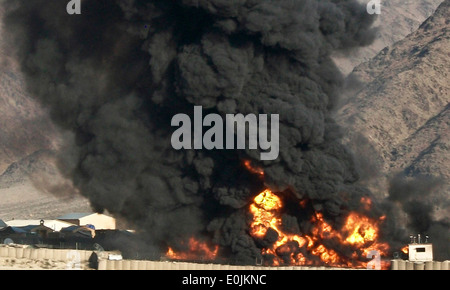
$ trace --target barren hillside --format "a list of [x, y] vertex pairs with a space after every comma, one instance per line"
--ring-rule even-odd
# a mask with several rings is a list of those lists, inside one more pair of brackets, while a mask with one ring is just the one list
[[[0, 173], [4, 171], [10, 164], [40, 149], [54, 149], [57, 143], [57, 135], [54, 127], [48, 117], [44, 109], [26, 94], [23, 80], [18, 68], [10, 54], [8, 43], [2, 36], [3, 27], [0, 20], [0, 126]], [[0, 6], [0, 19], [3, 12]]]
[[446, 0], [439, 7], [434, 14], [421, 25], [419, 29], [393, 45], [383, 50], [371, 60], [358, 66], [349, 77], [353, 80], [359, 79], [361, 83], [348, 98], [347, 102], [337, 113], [337, 119], [346, 129], [347, 143], [359, 154], [371, 153], [371, 164], [378, 164], [382, 175], [387, 178], [384, 183], [379, 179], [375, 179], [380, 195], [387, 195], [388, 189], [387, 179], [391, 178], [395, 173], [400, 172], [410, 177], [429, 176], [441, 181], [445, 184], [436, 194], [435, 199], [442, 201], [440, 215], [450, 215], [448, 198], [450, 171], [450, 125], [450, 68], [449, 64], [450, 48], [450, 0]]
[[[7, 41], [2, 36], [2, 21], [0, 21], [0, 219], [25, 218], [48, 218], [55, 217], [61, 214], [74, 211], [90, 211], [87, 200], [77, 195], [71, 196], [64, 193], [64, 186], [67, 182], [58, 175], [51, 152], [59, 145], [59, 135], [56, 129], [49, 119], [46, 111], [33, 99], [26, 92], [22, 77], [16, 64], [11, 56]], [[0, 5], [0, 20], [3, 13], [2, 7]], [[50, 187], [43, 184], [50, 184]]]
[[[336, 61], [342, 72], [349, 74], [355, 67], [361, 63], [369, 60], [385, 47], [389, 46], [402, 39], [412, 32], [416, 30], [423, 21], [431, 15], [443, 0], [415, 0], [411, 1], [383, 0], [381, 2], [382, 6], [380, 15], [378, 15], [375, 24], [378, 29], [377, 38], [370, 46], [358, 49], [348, 57], [344, 56], [337, 56]], [[360, 0], [361, 3], [368, 3], [368, 0]]]

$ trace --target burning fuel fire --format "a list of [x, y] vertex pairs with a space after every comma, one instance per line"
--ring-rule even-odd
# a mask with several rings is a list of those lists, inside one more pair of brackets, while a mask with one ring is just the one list
[[219, 249], [217, 245], [213, 247], [213, 249], [203, 242], [201, 242], [192, 237], [189, 240], [188, 245], [189, 251], [183, 251], [175, 252], [170, 246], [166, 253], [166, 257], [173, 260], [196, 260], [211, 261], [215, 260]]
[[[338, 226], [333, 226], [327, 221], [322, 212], [315, 211], [308, 220], [312, 226], [306, 233], [291, 233], [283, 229], [283, 213], [284, 205], [282, 199], [283, 193], [275, 193], [267, 188], [255, 197], [248, 208], [252, 218], [249, 227], [249, 234], [256, 240], [264, 241], [261, 251], [266, 266], [273, 266], [292, 265], [301, 266], [305, 265], [362, 268], [366, 268], [370, 260], [369, 256], [375, 251], [382, 257], [387, 255], [389, 248], [389, 244], [379, 241], [379, 226], [384, 220], [384, 216], [377, 219], [370, 218], [359, 212], [350, 212], [345, 218], [343, 223]], [[211, 248], [205, 243], [197, 241], [195, 238], [191, 238], [188, 243], [189, 252], [177, 252], [169, 247], [166, 256], [173, 260], [202, 260], [215, 261], [219, 250], [218, 246]], [[260, 168], [255, 167], [248, 161], [244, 161], [243, 165], [249, 171], [263, 178], [265, 172]], [[362, 210], [369, 211], [372, 205], [372, 199], [363, 196], [360, 201]], [[308, 200], [298, 200], [299, 210], [307, 211]], [[381, 263], [382, 268], [387, 269], [390, 265], [387, 263]]]
[[[323, 213], [317, 212], [311, 217], [310, 222], [314, 225], [309, 233], [300, 235], [287, 233], [282, 230], [281, 210], [283, 205], [280, 197], [267, 189], [255, 197], [249, 208], [253, 216], [250, 233], [253, 237], [262, 239], [266, 237], [268, 231], [276, 232], [278, 236], [275, 242], [269, 247], [261, 249], [263, 256], [272, 258], [272, 265], [324, 265], [338, 267], [366, 268], [368, 262], [366, 257], [371, 251], [376, 250], [383, 256], [389, 248], [387, 243], [378, 242], [379, 225], [384, 219], [375, 220], [368, 218], [360, 213], [352, 212], [348, 215], [342, 228], [334, 229], [324, 218]], [[328, 245], [338, 243], [339, 247], [345, 249], [347, 255], [339, 254]], [[371, 203], [364, 199], [365, 204]]]
[[[285, 232], [282, 228], [282, 222], [281, 214], [283, 207], [281, 198], [267, 188], [255, 197], [249, 207], [252, 218], [249, 231], [251, 236], [257, 239], [265, 239], [269, 231], [276, 238], [269, 247], [262, 247], [261, 252], [262, 256], [267, 258], [265, 264], [272, 266], [291, 265], [308, 265], [315, 266], [322, 265], [338, 267], [366, 268], [369, 261], [366, 256], [375, 249], [381, 256], [386, 255], [389, 248], [388, 244], [378, 241], [379, 224], [383, 221], [383, 217], [375, 220], [356, 212], [351, 212], [346, 218], [343, 226], [338, 229], [333, 228], [325, 219], [322, 213], [316, 211], [309, 221], [313, 226], [309, 233], [301, 234], [293, 234]], [[219, 250], [218, 246], [210, 247], [205, 243], [196, 240], [195, 238], [191, 238], [188, 243], [189, 250], [184, 252], [175, 252], [170, 246], [165, 256], [173, 260], [198, 260], [215, 261]], [[337, 242], [340, 248], [345, 250], [345, 255], [339, 253], [330, 245], [336, 245]], [[388, 268], [388, 264], [382, 265], [383, 268]], [[299, 204], [304, 207], [304, 200]]]

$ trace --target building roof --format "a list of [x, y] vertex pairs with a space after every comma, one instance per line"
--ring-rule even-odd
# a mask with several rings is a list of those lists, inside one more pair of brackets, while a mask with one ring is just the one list
[[[42, 220], [13, 220], [5, 222], [7, 225], [13, 227], [21, 227], [32, 226], [36, 226], [40, 225]], [[63, 228], [73, 225], [73, 224], [64, 221], [58, 220], [44, 220], [44, 224], [43, 225], [55, 231], [59, 231]]]
[[79, 225], [90, 226], [94, 229], [116, 229], [116, 220], [115, 218], [105, 214], [93, 213], [71, 213], [58, 217], [59, 220], [70, 222]]
[[52, 231], [54, 230], [46, 226], [42, 225], [29, 225], [27, 226], [17, 227], [13, 227], [15, 230], [20, 229], [18, 230], [22, 230], [26, 232], [36, 232], [37, 230], [41, 230]]
[[61, 232], [73, 232], [83, 230], [87, 231], [91, 231], [93, 230], [86, 227], [82, 226], [73, 225], [62, 229], [61, 228]]
[[22, 233], [27, 233], [27, 231], [18, 227], [14, 227], [8, 226], [0, 229], [0, 235], [1, 233], [5, 234]]
[[38, 230], [53, 231], [51, 228], [41, 225], [28, 225], [26, 226], [8, 226], [4, 228], [1, 229], [0, 232], [5, 233], [21, 233], [23, 234], [28, 233], [32, 233], [38, 231]]
[[56, 219], [63, 220], [68, 220], [73, 219], [71, 220], [81, 219], [81, 218], [95, 214], [96, 213], [70, 213], [59, 217]]

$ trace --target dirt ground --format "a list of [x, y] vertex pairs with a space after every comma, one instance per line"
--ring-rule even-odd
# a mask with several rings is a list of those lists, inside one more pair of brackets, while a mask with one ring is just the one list
[[53, 219], [61, 215], [73, 212], [91, 212], [92, 210], [87, 199], [81, 196], [69, 197], [62, 197], [40, 192], [28, 182], [23, 184], [18, 185], [8, 188], [0, 188], [0, 219], [7, 221], [13, 219]]

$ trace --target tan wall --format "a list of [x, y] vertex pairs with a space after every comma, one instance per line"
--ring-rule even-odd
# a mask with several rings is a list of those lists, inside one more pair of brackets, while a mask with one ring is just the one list
[[[108, 260], [99, 260], [99, 270], [352, 270], [347, 268], [316, 267], [298, 266], [274, 267], [237, 266], [229, 265], [207, 264], [201, 264], [181, 262], [167, 262], [131, 260], [114, 261]], [[401, 260], [393, 260], [391, 266], [391, 270], [450, 270], [450, 261], [439, 262], [437, 261], [421, 263], [417, 263]]]
[[111, 230], [116, 229], [116, 222], [115, 218], [100, 214], [93, 214], [88, 216], [80, 218], [80, 225], [94, 224], [96, 230], [104, 229], [107, 230]]
[[326, 270], [324, 269], [333, 270], [345, 270], [341, 268], [315, 267], [288, 266], [286, 267], [266, 267], [244, 266], [209, 264], [201, 264], [182, 262], [167, 262], [153, 261], [131, 260], [126, 260], [116, 261], [103, 259], [99, 261], [99, 265], [98, 270]]
[[440, 262], [440, 261], [418, 262], [414, 262], [403, 260], [392, 260], [391, 263], [391, 270], [450, 270], [450, 261], [446, 261]]
[[[277, 267], [235, 266], [231, 265], [203, 264], [180, 262], [147, 261], [141, 260], [123, 260], [117, 261], [104, 259], [100, 259], [98, 265], [98, 270], [345, 270], [342, 268], [316, 267], [297, 266]], [[0, 245], [0, 257], [9, 258], [40, 259], [38, 260], [46, 259], [70, 263], [86, 263], [94, 252], [90, 251], [65, 249], [37, 249], [26, 247], [16, 247]], [[450, 270], [450, 261], [446, 261], [440, 262], [436, 261], [421, 263], [402, 260], [391, 260], [391, 270]], [[104, 256], [108, 256], [105, 251]]]
[[20, 258], [31, 259], [47, 259], [56, 261], [67, 262], [72, 262], [83, 263], [88, 261], [93, 251], [76, 250], [66, 249], [37, 249], [25, 247], [18, 247], [0, 246], [0, 257], [22, 259]]

